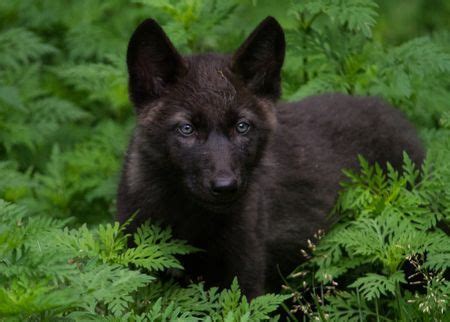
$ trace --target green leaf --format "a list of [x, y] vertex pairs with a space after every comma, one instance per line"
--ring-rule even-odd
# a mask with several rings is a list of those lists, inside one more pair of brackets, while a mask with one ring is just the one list
[[362, 295], [369, 301], [381, 298], [382, 295], [395, 295], [400, 283], [406, 283], [403, 271], [398, 271], [393, 274], [389, 276], [385, 276], [373, 273], [369, 273], [364, 276], [359, 278], [353, 283], [348, 287], [358, 288]]

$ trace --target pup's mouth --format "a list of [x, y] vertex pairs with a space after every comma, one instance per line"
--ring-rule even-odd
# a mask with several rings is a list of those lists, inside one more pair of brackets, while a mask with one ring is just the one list
[[226, 198], [222, 197], [216, 197], [210, 196], [212, 197], [207, 199], [205, 198], [201, 198], [197, 196], [193, 195], [193, 201], [201, 207], [207, 210], [219, 213], [229, 211], [241, 198], [240, 194], [237, 193], [231, 196], [227, 196]]
[[216, 193], [208, 187], [201, 185], [196, 185], [196, 181], [188, 181], [185, 187], [185, 191], [189, 199], [195, 204], [201, 208], [213, 212], [220, 213], [229, 212], [240, 203], [241, 199], [245, 196], [247, 188], [247, 180], [242, 180], [240, 184], [235, 191], [231, 192]]
[[191, 191], [190, 192], [191, 197], [193, 202], [202, 208], [212, 212], [221, 213], [228, 212], [238, 205], [245, 195], [246, 189], [246, 184], [244, 183], [240, 185], [237, 191], [231, 194], [216, 195], [212, 193], [207, 193], [200, 195]]

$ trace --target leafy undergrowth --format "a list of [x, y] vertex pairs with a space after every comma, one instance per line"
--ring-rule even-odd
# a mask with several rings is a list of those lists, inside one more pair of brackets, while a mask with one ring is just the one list
[[2, 260], [0, 264], [0, 315], [15, 320], [51, 320], [61, 316], [75, 320], [96, 320], [159, 321], [251, 321], [269, 320], [269, 316], [287, 296], [269, 294], [256, 298], [250, 303], [243, 297], [235, 280], [229, 290], [218, 291], [215, 287], [207, 290], [200, 283], [183, 288], [169, 281], [163, 283], [156, 278], [162, 270], [182, 268], [175, 256], [191, 252], [196, 250], [181, 241], [171, 239], [171, 232], [149, 224], [142, 225], [133, 236], [136, 247], [131, 249], [127, 248], [127, 236], [118, 224], [100, 225], [90, 231], [85, 225], [75, 229], [63, 228], [66, 222], [44, 216], [30, 216], [25, 209], [0, 200], [0, 251]]
[[[122, 227], [112, 223], [115, 210], [115, 194], [121, 159], [134, 121], [127, 94], [125, 51], [129, 36], [140, 21], [150, 16], [158, 20], [181, 52], [232, 52], [257, 23], [269, 13], [275, 16], [285, 28], [287, 41], [286, 61], [283, 70], [283, 99], [296, 100], [312, 94], [335, 91], [358, 95], [379, 95], [399, 108], [416, 124], [427, 146], [428, 159], [419, 173], [405, 158], [405, 169], [401, 175], [390, 169], [385, 173], [362, 162], [362, 173], [349, 173], [334, 214], [341, 220], [330, 232], [319, 234], [306, 255], [312, 259], [296, 271], [286, 286], [287, 294], [294, 296], [283, 304], [294, 320], [306, 318], [325, 321], [406, 321], [449, 320], [449, 282], [444, 273], [450, 262], [449, 238], [442, 230], [449, 221], [450, 165], [450, 34], [446, 22], [449, 8], [443, 1], [439, 6], [441, 16], [434, 20], [435, 31], [393, 46], [385, 40], [393, 35], [377, 5], [386, 1], [361, 0], [247, 1], [228, 0], [220, 1], [80, 0], [74, 1], [0, 0], [0, 200], [0, 276], [0, 317], [7, 320], [53, 320], [60, 318], [78, 320], [136, 320], [167, 321], [171, 320], [254, 321], [271, 318], [283, 297], [274, 295], [259, 298], [248, 304], [235, 282], [228, 291], [208, 290], [196, 284], [186, 288], [159, 279], [160, 272], [181, 267], [175, 256], [195, 250], [181, 242], [171, 240], [169, 232], [152, 225], [144, 226], [134, 237], [139, 245], [135, 250], [127, 250]], [[407, 7], [417, 9], [415, 23], [425, 31], [430, 25], [430, 18], [423, 14], [429, 0], [410, 0]], [[422, 285], [408, 285], [405, 270], [418, 271], [415, 277]]]
[[443, 161], [439, 155], [432, 161], [431, 153], [419, 171], [405, 153], [403, 169], [401, 175], [388, 164], [385, 173], [378, 164], [370, 165], [361, 157], [361, 173], [346, 171], [347, 178], [333, 213], [339, 217], [339, 222], [325, 235], [320, 232], [316, 235], [316, 241], [310, 241], [310, 250], [304, 250], [304, 255], [311, 258], [292, 274], [287, 288], [294, 293], [294, 309], [319, 320], [342, 321], [368, 321], [373, 320], [396, 321], [447, 321], [450, 317], [450, 283], [448, 279], [450, 270], [450, 238], [448, 234], [450, 218], [450, 163], [441, 163], [449, 156], [450, 150], [446, 150]]

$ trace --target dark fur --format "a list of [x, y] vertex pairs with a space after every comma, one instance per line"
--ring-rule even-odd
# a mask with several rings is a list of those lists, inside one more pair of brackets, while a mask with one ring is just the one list
[[[137, 125], [127, 153], [118, 194], [118, 219], [124, 223], [133, 213], [139, 212], [128, 230], [134, 231], [139, 224], [148, 219], [158, 220], [173, 227], [174, 236], [206, 251], [186, 257], [184, 261], [186, 271], [191, 277], [202, 276], [208, 285], [227, 286], [236, 275], [246, 295], [250, 298], [279, 286], [278, 265], [283, 274], [289, 273], [300, 261], [300, 250], [317, 230], [330, 227], [326, 217], [335, 202], [342, 175], [341, 169], [357, 167], [357, 154], [365, 156], [370, 162], [390, 163], [399, 168], [404, 149], [417, 164], [423, 160], [423, 150], [414, 129], [401, 113], [377, 98], [348, 96], [341, 94], [318, 95], [296, 103], [274, 105], [280, 93], [280, 71], [284, 56], [284, 37], [282, 29], [274, 19], [269, 17], [260, 24], [233, 56], [210, 54], [180, 57], [160, 27], [151, 19], [140, 25], [130, 40], [127, 59], [130, 76], [130, 95], [137, 111]], [[236, 187], [232, 192], [213, 194], [210, 188], [216, 180], [234, 180]], [[191, 122], [197, 130], [193, 136], [184, 137], [177, 130], [178, 125]], [[252, 125], [248, 133], [238, 135], [234, 126], [242, 118]]]

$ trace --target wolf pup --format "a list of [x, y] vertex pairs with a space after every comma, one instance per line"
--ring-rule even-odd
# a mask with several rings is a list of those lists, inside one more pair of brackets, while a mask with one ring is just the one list
[[130, 40], [127, 55], [130, 97], [136, 111], [137, 123], [125, 159], [118, 195], [118, 220], [123, 223], [133, 214], [138, 213], [128, 229], [130, 233], [148, 218], [172, 226], [174, 236], [204, 250], [182, 259], [186, 272], [192, 278], [201, 277], [207, 284], [225, 288], [236, 275], [245, 295], [250, 298], [279, 287], [279, 274], [288, 274], [300, 261], [300, 250], [317, 230], [329, 227], [327, 216], [334, 204], [343, 175], [341, 169], [358, 167], [357, 155], [361, 154], [371, 162], [390, 163], [395, 167], [401, 167], [403, 150], [418, 164], [422, 161], [424, 152], [414, 129], [399, 111], [376, 98], [330, 94], [314, 96], [295, 103], [275, 103], [280, 96], [280, 73], [285, 53], [284, 31], [273, 17], [267, 17], [251, 34], [233, 55], [205, 54], [181, 56], [158, 24], [150, 19], [139, 25]]

